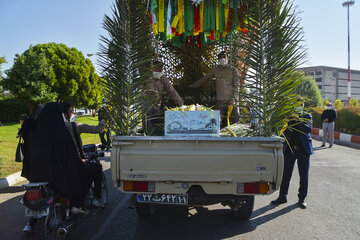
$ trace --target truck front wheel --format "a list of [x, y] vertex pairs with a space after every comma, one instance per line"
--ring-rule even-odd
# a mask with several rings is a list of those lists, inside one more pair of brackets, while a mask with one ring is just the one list
[[246, 220], [250, 218], [251, 217], [254, 205], [254, 196], [248, 196], [244, 198], [240, 201], [240, 202], [232, 207], [232, 212], [234, 216], [235, 217], [239, 219]]
[[136, 202], [136, 211], [138, 215], [143, 216], [150, 216], [154, 215], [156, 208], [154, 205], [155, 204], [144, 203], [140, 203]]

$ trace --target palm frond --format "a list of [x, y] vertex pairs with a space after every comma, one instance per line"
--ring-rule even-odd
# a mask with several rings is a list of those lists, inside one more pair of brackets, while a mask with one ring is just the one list
[[256, 114], [260, 123], [255, 130], [255, 134], [265, 136], [278, 135], [280, 130], [292, 113], [294, 113], [294, 107], [300, 105], [300, 99], [290, 92], [301, 83], [301, 75], [295, 70], [303, 63], [305, 56], [305, 50], [302, 44], [303, 40], [303, 35], [299, 17], [290, 0], [274, 0], [270, 1], [260, 0], [249, 1], [247, 33], [244, 37], [244, 41], [239, 42], [239, 47], [248, 54], [241, 56], [239, 60], [243, 62], [248, 67], [245, 86], [250, 92], [241, 97], [249, 104], [251, 108], [257, 109]]
[[101, 36], [100, 52], [98, 61], [103, 70], [103, 74], [106, 80], [106, 85], [104, 86], [106, 90], [105, 97], [109, 99], [109, 103], [112, 108], [111, 114], [114, 126], [114, 131], [119, 135], [131, 135], [143, 116], [145, 103], [146, 99], [142, 95], [142, 85], [144, 81], [150, 77], [150, 64], [153, 53], [151, 42], [151, 30], [148, 21], [148, 15], [146, 9], [146, 2], [142, 0], [115, 0], [112, 10], [112, 16], [105, 16], [103, 22], [103, 27], [107, 32], [107, 36]]

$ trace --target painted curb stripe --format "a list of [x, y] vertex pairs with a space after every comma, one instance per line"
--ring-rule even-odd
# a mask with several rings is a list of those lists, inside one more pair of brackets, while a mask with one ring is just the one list
[[360, 136], [356, 136], [354, 134], [351, 138], [351, 142], [354, 143], [360, 144]]
[[[339, 132], [334, 131], [334, 139], [342, 141], [344, 141], [353, 143], [360, 144], [360, 136], [347, 134]], [[318, 136], [322, 137], [323, 135], [323, 130], [319, 128], [312, 128], [311, 133], [311, 135]]]
[[351, 142], [351, 139], [352, 135], [342, 133], [341, 135], [340, 133], [340, 140], [342, 141]]
[[319, 135], [319, 129], [317, 128], [312, 128], [311, 133], [313, 135]]
[[18, 183], [19, 182], [27, 180], [21, 176], [21, 172], [20, 171], [5, 177], [7, 178], [0, 178], [0, 189], [6, 188], [13, 185]]

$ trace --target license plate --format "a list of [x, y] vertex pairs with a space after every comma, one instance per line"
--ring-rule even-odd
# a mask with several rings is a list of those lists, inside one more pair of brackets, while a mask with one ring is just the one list
[[47, 216], [49, 213], [49, 208], [48, 206], [45, 210], [39, 211], [35, 211], [26, 207], [25, 208], [25, 216], [30, 217], [38, 217]]
[[168, 204], [173, 204], [186, 205], [188, 202], [188, 195], [186, 194], [138, 194], [137, 197], [137, 202], [149, 203]]

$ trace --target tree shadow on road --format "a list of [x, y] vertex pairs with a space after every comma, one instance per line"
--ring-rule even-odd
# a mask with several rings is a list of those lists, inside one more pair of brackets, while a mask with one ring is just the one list
[[23, 192], [24, 190], [25, 189], [21, 186], [12, 186], [2, 189], [0, 189], [0, 194], [5, 193], [14, 193]]
[[[24, 195], [20, 195], [12, 198], [0, 204], [1, 219], [0, 220], [0, 239], [24, 239], [28, 240], [32, 239], [36, 239], [36, 234], [27, 234], [21, 231], [29, 219], [25, 216], [25, 209], [23, 205], [19, 201]], [[16, 187], [14, 188], [18, 189], [13, 193], [19, 192], [19, 188], [23, 191], [22, 187]], [[13, 192], [7, 188], [6, 193]]]

